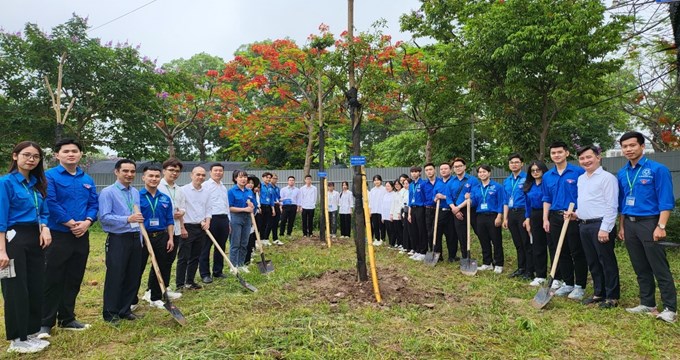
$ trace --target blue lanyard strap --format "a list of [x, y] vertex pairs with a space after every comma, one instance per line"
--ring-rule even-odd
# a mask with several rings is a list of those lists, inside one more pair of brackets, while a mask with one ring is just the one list
[[626, 170], [626, 175], [627, 179], [630, 189], [630, 194], [633, 195], [633, 191], [634, 185], [639, 174], [643, 166], [647, 163], [648, 159], [649, 158], [646, 158], [644, 163], [640, 164], [632, 181], [632, 183], [630, 179], [628, 170], [627, 172]]
[[[134, 205], [134, 201], [132, 198], [131, 192], [130, 189], [128, 189], [126, 199], [126, 203], [129, 210], [131, 214], [133, 213]], [[125, 188], [119, 188], [119, 189], [122, 193], [126, 193]]]
[[155, 217], [155, 211], [157, 207], [158, 199], [158, 197], [156, 197], [154, 203], [152, 204], [151, 200], [148, 195], [147, 193], [145, 196], [147, 200], [148, 201], [152, 211], [152, 217], [156, 218]]
[[[36, 215], [39, 219], [39, 206], [37, 193], [34, 188], [32, 188], [33, 192], [33, 200], [34, 206], [36, 210]], [[30, 196], [31, 192], [26, 185], [22, 182], [21, 184], [29, 194]]]
[[485, 186], [482, 185], [482, 186], [480, 190], [482, 194], [483, 199], [483, 203], [486, 203], [486, 196], [488, 192], [490, 183], [489, 185]]
[[510, 195], [513, 196], [517, 185], [519, 182], [521, 178], [518, 174], [518, 176], [517, 179], [512, 182], [512, 187]]

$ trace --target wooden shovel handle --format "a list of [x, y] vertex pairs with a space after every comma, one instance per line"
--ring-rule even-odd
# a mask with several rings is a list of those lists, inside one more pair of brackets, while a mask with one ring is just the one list
[[[149, 238], [148, 233], [143, 222], [139, 223], [140, 229], [148, 251], [151, 258], [153, 268], [157, 278], [162, 295], [166, 293], [166, 287], [163, 280], [158, 263]], [[136, 213], [140, 213], [138, 206], [134, 204], [133, 211]]]
[[433, 244], [433, 251], [434, 253], [434, 248], [437, 242], [436, 241], [437, 236], [438, 224], [439, 211], [440, 211], [439, 207], [440, 203], [440, 199], [436, 199], [436, 207], [435, 211], [433, 239], [432, 238]]
[[[556, 251], [551, 269], [550, 276], [552, 278], [554, 278], [562, 249], [563, 244], [569, 224], [571, 221], [570, 219], [566, 219], [563, 224], [561, 230], [559, 239]], [[572, 212], [574, 207], [574, 203], [570, 203], [568, 208], [568, 212]]]
[[238, 269], [232, 263], [227, 255], [221, 247], [208, 228], [205, 231], [208, 236], [213, 243], [215, 247], [223, 257], [233, 272], [238, 273]]

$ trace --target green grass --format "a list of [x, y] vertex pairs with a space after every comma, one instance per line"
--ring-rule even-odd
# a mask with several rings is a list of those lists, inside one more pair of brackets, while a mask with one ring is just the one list
[[[353, 243], [347, 240], [328, 249], [294, 240], [281, 247], [267, 247], [267, 257], [273, 260], [277, 271], [267, 276], [259, 274], [255, 268], [244, 277], [260, 290], [256, 293], [246, 293], [234, 278], [219, 280], [200, 291], [188, 292], [175, 303], [189, 320], [187, 327], [179, 327], [166, 311], [144, 307], [140, 312], [146, 316], [135, 322], [124, 321], [116, 328], [100, 320], [104, 274], [103, 233], [95, 232], [92, 237], [90, 258], [77, 306], [78, 319], [93, 324], [92, 329], [79, 333], [54, 330], [49, 349], [42, 353], [21, 358], [80, 359], [145, 359], [149, 358], [190, 359], [244, 358], [267, 359], [432, 359], [455, 358], [488, 359], [561, 358], [584, 359], [639, 358], [676, 358], [680, 350], [680, 326], [663, 323], [650, 317], [627, 314], [623, 307], [637, 305], [637, 286], [626, 251], [622, 246], [617, 246], [622, 286], [622, 307], [609, 311], [585, 307], [563, 298], [554, 298], [546, 310], [537, 311], [529, 305], [537, 289], [503, 275], [483, 273], [471, 278], [461, 274], [456, 264], [440, 263], [434, 269], [409, 260], [404, 256], [383, 247], [376, 249], [379, 276], [395, 273], [409, 278], [408, 287], [411, 293], [427, 293], [429, 298], [417, 299], [415, 304], [394, 302], [394, 298], [386, 298], [384, 306], [343, 298], [333, 305], [310, 285], [329, 269], [354, 269], [355, 257]], [[508, 235], [504, 233], [507, 270], [514, 270], [514, 249]], [[676, 251], [668, 254], [675, 277], [680, 280], [680, 254]], [[480, 255], [479, 246], [476, 242], [472, 253]], [[100, 283], [94, 287], [87, 283], [95, 279]]]

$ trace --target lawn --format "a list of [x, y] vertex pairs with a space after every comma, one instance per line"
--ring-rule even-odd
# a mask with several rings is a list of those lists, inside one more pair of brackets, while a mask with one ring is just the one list
[[[77, 308], [78, 319], [93, 324], [92, 329], [79, 333], [54, 330], [49, 349], [42, 353], [21, 358], [80, 359], [146, 359], [150, 358], [189, 359], [256, 358], [271, 359], [412, 359], [474, 358], [485, 359], [565, 358], [580, 359], [641, 358], [677, 358], [680, 350], [680, 326], [667, 324], [647, 316], [627, 314], [622, 307], [610, 310], [588, 308], [568, 299], [554, 298], [545, 310], [535, 310], [529, 303], [537, 291], [525, 283], [487, 272], [470, 277], [460, 274], [458, 264], [441, 263], [433, 268], [412, 261], [385, 247], [375, 248], [384, 304], [376, 305], [370, 284], [355, 284], [353, 271], [355, 260], [354, 246], [350, 240], [335, 242], [330, 250], [316, 242], [295, 238], [281, 247], [267, 247], [267, 257], [272, 259], [277, 270], [269, 275], [260, 275], [254, 265], [245, 278], [260, 290], [256, 293], [246, 292], [234, 278], [218, 280], [202, 290], [187, 292], [175, 303], [187, 317], [188, 325], [181, 328], [166, 311], [144, 306], [139, 312], [145, 317], [135, 322], [125, 321], [115, 328], [101, 320], [104, 267], [104, 233], [93, 232], [91, 253]], [[617, 251], [621, 272], [623, 307], [637, 305], [637, 286], [625, 248], [618, 246]], [[514, 270], [514, 247], [505, 233], [506, 270]], [[668, 253], [675, 279], [680, 279], [680, 252]], [[479, 246], [475, 243], [473, 254], [480, 255]]]

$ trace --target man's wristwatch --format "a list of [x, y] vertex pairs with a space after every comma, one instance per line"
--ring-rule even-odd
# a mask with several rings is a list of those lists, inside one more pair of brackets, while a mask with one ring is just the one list
[[658, 227], [662, 230], [665, 230], [666, 229], [666, 225], [664, 224], [658, 223], [657, 226]]

